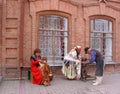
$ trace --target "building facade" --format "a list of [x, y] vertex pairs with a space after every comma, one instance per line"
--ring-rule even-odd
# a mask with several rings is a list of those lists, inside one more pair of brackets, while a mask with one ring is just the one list
[[[97, 49], [103, 53], [107, 67], [106, 70], [110, 72], [120, 71], [120, 48], [120, 36], [119, 38], [120, 32], [120, 0], [0, 0], [0, 74], [4, 77], [11, 77], [18, 78], [20, 75], [20, 69], [23, 65], [25, 67], [30, 66], [30, 56], [32, 55], [35, 48], [41, 48], [41, 55], [47, 57], [49, 65], [54, 66], [61, 66], [63, 62], [64, 55], [72, 48], [77, 45], [81, 45], [83, 49], [87, 46]], [[82, 54], [84, 57], [84, 53], [82, 50]]]

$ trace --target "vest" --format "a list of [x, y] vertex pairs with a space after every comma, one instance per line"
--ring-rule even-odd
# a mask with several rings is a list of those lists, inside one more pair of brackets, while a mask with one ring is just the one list
[[103, 57], [102, 54], [97, 50], [93, 49], [91, 50], [96, 52], [96, 58], [102, 58]]

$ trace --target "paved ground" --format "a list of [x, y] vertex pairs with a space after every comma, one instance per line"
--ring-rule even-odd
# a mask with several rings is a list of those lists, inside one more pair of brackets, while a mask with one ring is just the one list
[[115, 73], [117, 74], [108, 74], [104, 75], [103, 83], [102, 84], [98, 86], [94, 86], [92, 85], [92, 81], [89, 81], [85, 82], [78, 80], [80, 81], [72, 80], [72, 81], [64, 79], [65, 78], [61, 76], [59, 77], [54, 77], [53, 81], [51, 82], [51, 86], [47, 86], [47, 87], [40, 85], [41, 86], [37, 85], [34, 85], [29, 82], [31, 81], [25, 80], [20, 80], [3, 81], [2, 82], [0, 85], [0, 94], [120, 94], [120, 73]]

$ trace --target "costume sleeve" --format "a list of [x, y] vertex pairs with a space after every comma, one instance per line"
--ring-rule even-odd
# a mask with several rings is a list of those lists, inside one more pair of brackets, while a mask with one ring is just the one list
[[74, 54], [73, 50], [71, 51], [66, 55], [65, 55], [64, 59], [67, 60], [73, 60], [74, 56]]
[[91, 63], [95, 62], [96, 54], [96, 52], [95, 51], [91, 51], [91, 57], [89, 61]]
[[38, 60], [34, 61], [33, 59], [31, 60], [32, 64], [38, 64], [40, 62]]
[[71, 54], [71, 55], [74, 59], [77, 55], [76, 51], [73, 51]]

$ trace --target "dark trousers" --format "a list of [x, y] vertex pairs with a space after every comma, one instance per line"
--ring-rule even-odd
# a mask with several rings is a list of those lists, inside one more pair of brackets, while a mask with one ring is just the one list
[[103, 76], [104, 64], [104, 59], [102, 58], [96, 58], [96, 71], [95, 75], [98, 76]]

